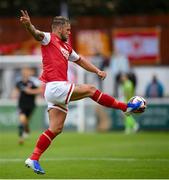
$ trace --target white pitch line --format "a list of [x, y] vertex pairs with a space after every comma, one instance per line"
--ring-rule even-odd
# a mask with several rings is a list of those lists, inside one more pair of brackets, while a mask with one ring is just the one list
[[[116, 162], [121, 161], [125, 161], [129, 162], [136, 161], [154, 161], [165, 162], [169, 162], [169, 159], [146, 159], [130, 158], [111, 158], [105, 157], [101, 158], [97, 157], [96, 158], [88, 157], [84, 158], [78, 157], [67, 157], [63, 158], [47, 158], [40, 160], [43, 161], [118, 161]], [[17, 162], [24, 162], [25, 160], [26, 159], [16, 158], [0, 158], [0, 163]]]

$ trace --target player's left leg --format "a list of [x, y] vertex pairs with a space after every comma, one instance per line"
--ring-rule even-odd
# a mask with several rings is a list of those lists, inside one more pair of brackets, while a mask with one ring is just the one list
[[99, 104], [104, 106], [107, 107], [117, 109], [123, 110], [121, 111], [126, 112], [131, 112], [135, 109], [139, 108], [141, 103], [142, 102], [134, 103], [129, 103], [127, 104], [123, 102], [121, 102], [117, 100], [113, 97], [106, 94], [97, 89], [96, 88], [95, 86], [86, 84], [81, 84], [83, 85], [75, 85], [73, 92], [70, 98], [70, 101], [74, 101], [88, 97], [90, 98]]
[[127, 107], [128, 106], [124, 103], [117, 101], [115, 98], [108, 95], [104, 93], [103, 93], [97, 89], [96, 88], [95, 86], [86, 84], [81, 84], [83, 85], [75, 85], [75, 87], [73, 91], [72, 95], [70, 99], [70, 101], [73, 101], [81, 99], [88, 97], [90, 98], [99, 104], [104, 106], [113, 108], [117, 109], [121, 109], [122, 111], [126, 111]]

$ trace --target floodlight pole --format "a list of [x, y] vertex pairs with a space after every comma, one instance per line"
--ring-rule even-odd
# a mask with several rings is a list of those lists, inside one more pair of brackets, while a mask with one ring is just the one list
[[60, 4], [61, 2], [60, 7], [60, 12], [61, 16], [67, 17], [68, 19], [69, 15], [68, 10], [68, 5], [66, 0], [61, 0]]

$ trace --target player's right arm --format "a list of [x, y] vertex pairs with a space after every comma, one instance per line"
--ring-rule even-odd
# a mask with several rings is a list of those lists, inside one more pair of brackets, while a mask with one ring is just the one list
[[43, 40], [45, 35], [44, 34], [44, 33], [38, 30], [32, 25], [28, 12], [25, 10], [26, 11], [22, 10], [21, 9], [22, 16], [20, 17], [20, 21], [31, 34], [37, 41], [41, 41]]

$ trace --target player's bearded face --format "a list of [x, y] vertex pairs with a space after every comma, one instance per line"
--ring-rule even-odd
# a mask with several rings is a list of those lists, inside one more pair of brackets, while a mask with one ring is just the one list
[[61, 36], [62, 41], [67, 41], [71, 32], [70, 33], [71, 27], [70, 29], [70, 24], [66, 24], [62, 27]]

